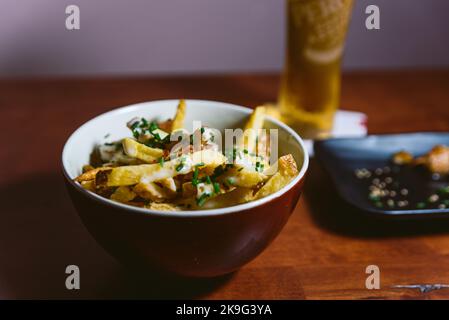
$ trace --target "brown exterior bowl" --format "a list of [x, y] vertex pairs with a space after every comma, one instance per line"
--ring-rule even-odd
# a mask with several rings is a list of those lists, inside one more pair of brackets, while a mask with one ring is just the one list
[[[236, 270], [253, 259], [263, 251], [280, 232], [288, 220], [298, 201], [301, 193], [308, 163], [307, 152], [301, 139], [288, 127], [274, 119], [268, 120], [285, 132], [279, 137], [288, 137], [290, 146], [298, 147], [296, 155], [302, 156], [299, 176], [287, 186], [274, 194], [262, 199], [245, 204], [227, 208], [200, 211], [160, 212], [143, 209], [113, 202], [81, 188], [79, 184], [73, 181], [74, 176], [69, 159], [71, 145], [78, 142], [76, 136], [88, 124], [96, 125], [96, 118], [83, 125], [67, 142], [63, 154], [63, 171], [68, 191], [74, 205], [87, 229], [103, 248], [123, 263], [143, 267], [151, 268], [187, 277], [211, 277], [225, 274]], [[234, 113], [236, 108], [246, 114], [252, 111], [245, 108], [232, 106]]]

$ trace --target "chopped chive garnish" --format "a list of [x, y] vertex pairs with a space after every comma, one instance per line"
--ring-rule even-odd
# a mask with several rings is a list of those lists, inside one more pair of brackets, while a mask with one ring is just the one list
[[134, 122], [131, 126], [131, 130], [135, 130], [139, 125], [139, 121]]
[[213, 183], [214, 191], [214, 192], [218, 194], [219, 192], [220, 194], [220, 187], [219, 183], [215, 182]]
[[206, 176], [205, 179], [206, 183], [211, 184], [212, 182], [210, 177], [208, 176]]
[[233, 178], [230, 177], [226, 179], [227, 184], [231, 186], [234, 185], [235, 182]]
[[155, 140], [160, 141], [162, 140], [160, 137], [159, 133], [154, 133], [156, 134], [152, 133], [154, 137]]
[[203, 128], [202, 126], [200, 130], [200, 131], [202, 135], [205, 131], [204, 126]]
[[192, 179], [192, 184], [193, 186], [197, 186], [198, 184], [198, 177], [199, 171], [197, 167], [195, 167]]
[[246, 149], [243, 149], [243, 151], [246, 155], [247, 154], [250, 152]]
[[201, 207], [202, 206], [203, 206], [209, 196], [209, 194], [205, 193], [201, 195], [197, 200], [197, 205]]
[[258, 161], [257, 161], [255, 166], [255, 170], [258, 172], [262, 172], [263, 170], [264, 165]]
[[216, 178], [225, 172], [225, 171], [222, 166], [219, 166], [215, 168], [214, 171], [212, 175], [212, 179], [215, 179]]
[[164, 159], [162, 156], [160, 159], [159, 157], [159, 163], [162, 168], [164, 165], [165, 160]]
[[205, 163], [203, 162], [201, 162], [197, 164], [194, 166], [197, 167], [205, 166]]
[[182, 157], [180, 163], [176, 166], [175, 170], [178, 172], [182, 170], [184, 166], [185, 159], [183, 158]]
[[152, 131], [159, 129], [158, 125], [156, 124], [158, 123], [152, 122], [150, 125], [149, 130]]
[[244, 168], [245, 167], [242, 167], [238, 169], [238, 172], [242, 171]]

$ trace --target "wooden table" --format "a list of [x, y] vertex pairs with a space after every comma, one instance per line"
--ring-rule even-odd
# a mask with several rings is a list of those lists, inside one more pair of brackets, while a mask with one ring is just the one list
[[[287, 225], [280, 235], [263, 254], [236, 273], [222, 278], [197, 282], [162, 280], [150, 276], [142, 277], [124, 269], [98, 245], [85, 229], [72, 206], [64, 188], [60, 166], [60, 155], [63, 144], [73, 130], [93, 116], [119, 106], [148, 100], [185, 97], [218, 100], [250, 106], [277, 99], [278, 79], [277, 75], [225, 75], [215, 76], [130, 78], [0, 80], [0, 106], [2, 147], [0, 151], [1, 170], [0, 183], [1, 206], [0, 217], [0, 298], [148, 298], [277, 299], [304, 299], [449, 298], [449, 288], [421, 294], [417, 289], [393, 289], [394, 285], [449, 283], [449, 219], [434, 221], [397, 221], [374, 219], [349, 207], [338, 198], [330, 181], [316, 162], [312, 161], [304, 195]], [[368, 113], [370, 133], [384, 133], [435, 130], [449, 130], [449, 71], [365, 72], [345, 75], [341, 104], [346, 109]], [[81, 272], [81, 290], [68, 291], [65, 287], [65, 267], [70, 264], [79, 265]], [[372, 264], [378, 265], [381, 272], [381, 290], [366, 290], [365, 285], [365, 267]]]

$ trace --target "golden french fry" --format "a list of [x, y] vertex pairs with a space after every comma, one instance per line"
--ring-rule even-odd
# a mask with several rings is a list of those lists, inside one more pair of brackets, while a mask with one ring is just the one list
[[240, 142], [240, 146], [246, 149], [250, 152], [255, 152], [257, 144], [257, 139], [259, 135], [259, 130], [263, 128], [264, 121], [265, 117], [265, 107], [259, 106], [253, 111], [248, 120], [244, 128], [244, 133], [242, 141]]
[[76, 178], [75, 177], [75, 181], [79, 182], [93, 180], [95, 179], [98, 172], [103, 171], [109, 170], [112, 168], [108, 167], [98, 167], [100, 168], [96, 168], [83, 173]]
[[268, 177], [262, 173], [244, 168], [242, 170], [234, 169], [229, 170], [223, 177], [225, 183], [231, 186], [243, 187], [248, 188], [252, 188], [260, 183], [264, 182]]
[[147, 183], [138, 183], [133, 189], [134, 192], [142, 198], [154, 201], [160, 201], [166, 199], [172, 198], [174, 194], [171, 192], [166, 190], [155, 183], [154, 182], [151, 182]]
[[84, 165], [82, 168], [82, 172], [85, 173], [87, 172], [95, 169], [96, 168], [91, 165], [87, 164], [88, 165]]
[[278, 159], [278, 170], [262, 187], [255, 195], [254, 199], [259, 199], [269, 195], [279, 190], [288, 184], [298, 173], [297, 165], [292, 155], [288, 154]]
[[145, 162], [151, 163], [156, 161], [162, 157], [164, 153], [163, 149], [153, 148], [149, 147], [130, 138], [125, 138], [122, 142], [124, 153], [129, 156], [136, 158]]
[[168, 179], [164, 179], [157, 181], [160, 184], [165, 188], [170, 191], [176, 193], [177, 189], [175, 182], [173, 178], [166, 178]]
[[185, 198], [191, 197], [196, 195], [197, 191], [195, 186], [193, 186], [192, 182], [186, 182], [182, 184], [182, 197]]
[[186, 109], [186, 104], [184, 99], [181, 99], [179, 102], [177, 109], [177, 111], [174, 119], [173, 120], [171, 130], [173, 132], [184, 127], [184, 121]]
[[81, 181], [80, 183], [83, 188], [90, 191], [95, 192], [95, 180], [87, 180], [85, 181]]
[[226, 157], [217, 151], [211, 150], [203, 150], [180, 157], [166, 162], [162, 164], [148, 164], [129, 166], [125, 166], [113, 168], [107, 177], [107, 186], [113, 186], [132, 185], [141, 182], [148, 183], [174, 177], [181, 174], [186, 174], [194, 170], [195, 165], [202, 164], [205, 166], [215, 167], [226, 162]]
[[253, 198], [253, 190], [249, 188], [236, 188], [229, 192], [221, 194], [207, 201], [201, 209], [210, 209], [226, 207], [235, 205], [251, 201]]
[[169, 203], [159, 203], [153, 202], [148, 205], [145, 207], [151, 210], [168, 211], [179, 211], [180, 209], [179, 207], [173, 204]]
[[119, 186], [111, 196], [110, 199], [115, 201], [123, 203], [127, 203], [132, 200], [136, 197], [136, 193], [131, 190], [131, 188], [126, 186]]

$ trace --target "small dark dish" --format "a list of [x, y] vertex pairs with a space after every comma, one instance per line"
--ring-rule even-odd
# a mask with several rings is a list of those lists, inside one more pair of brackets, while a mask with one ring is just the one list
[[[330, 139], [316, 142], [314, 148], [317, 157], [331, 177], [339, 193], [347, 202], [364, 211], [381, 215], [407, 217], [405, 216], [425, 217], [446, 216], [449, 212], [449, 208], [438, 208], [420, 206], [429, 194], [436, 194], [444, 185], [447, 189], [448, 177], [443, 177], [439, 179], [433, 179], [431, 174], [424, 169], [417, 167], [413, 168], [403, 167], [399, 169], [391, 164], [391, 158], [394, 153], [405, 150], [417, 157], [425, 154], [436, 145], [449, 145], [449, 133], [412, 133], [409, 134], [373, 135], [363, 138]], [[407, 186], [407, 198], [409, 205], [402, 207], [393, 206], [389, 207], [376, 207], [369, 195], [367, 182], [363, 179], [358, 178], [355, 173], [358, 169], [364, 168], [371, 169], [390, 167], [395, 180], [402, 186]], [[381, 180], [386, 174], [378, 174]]]

